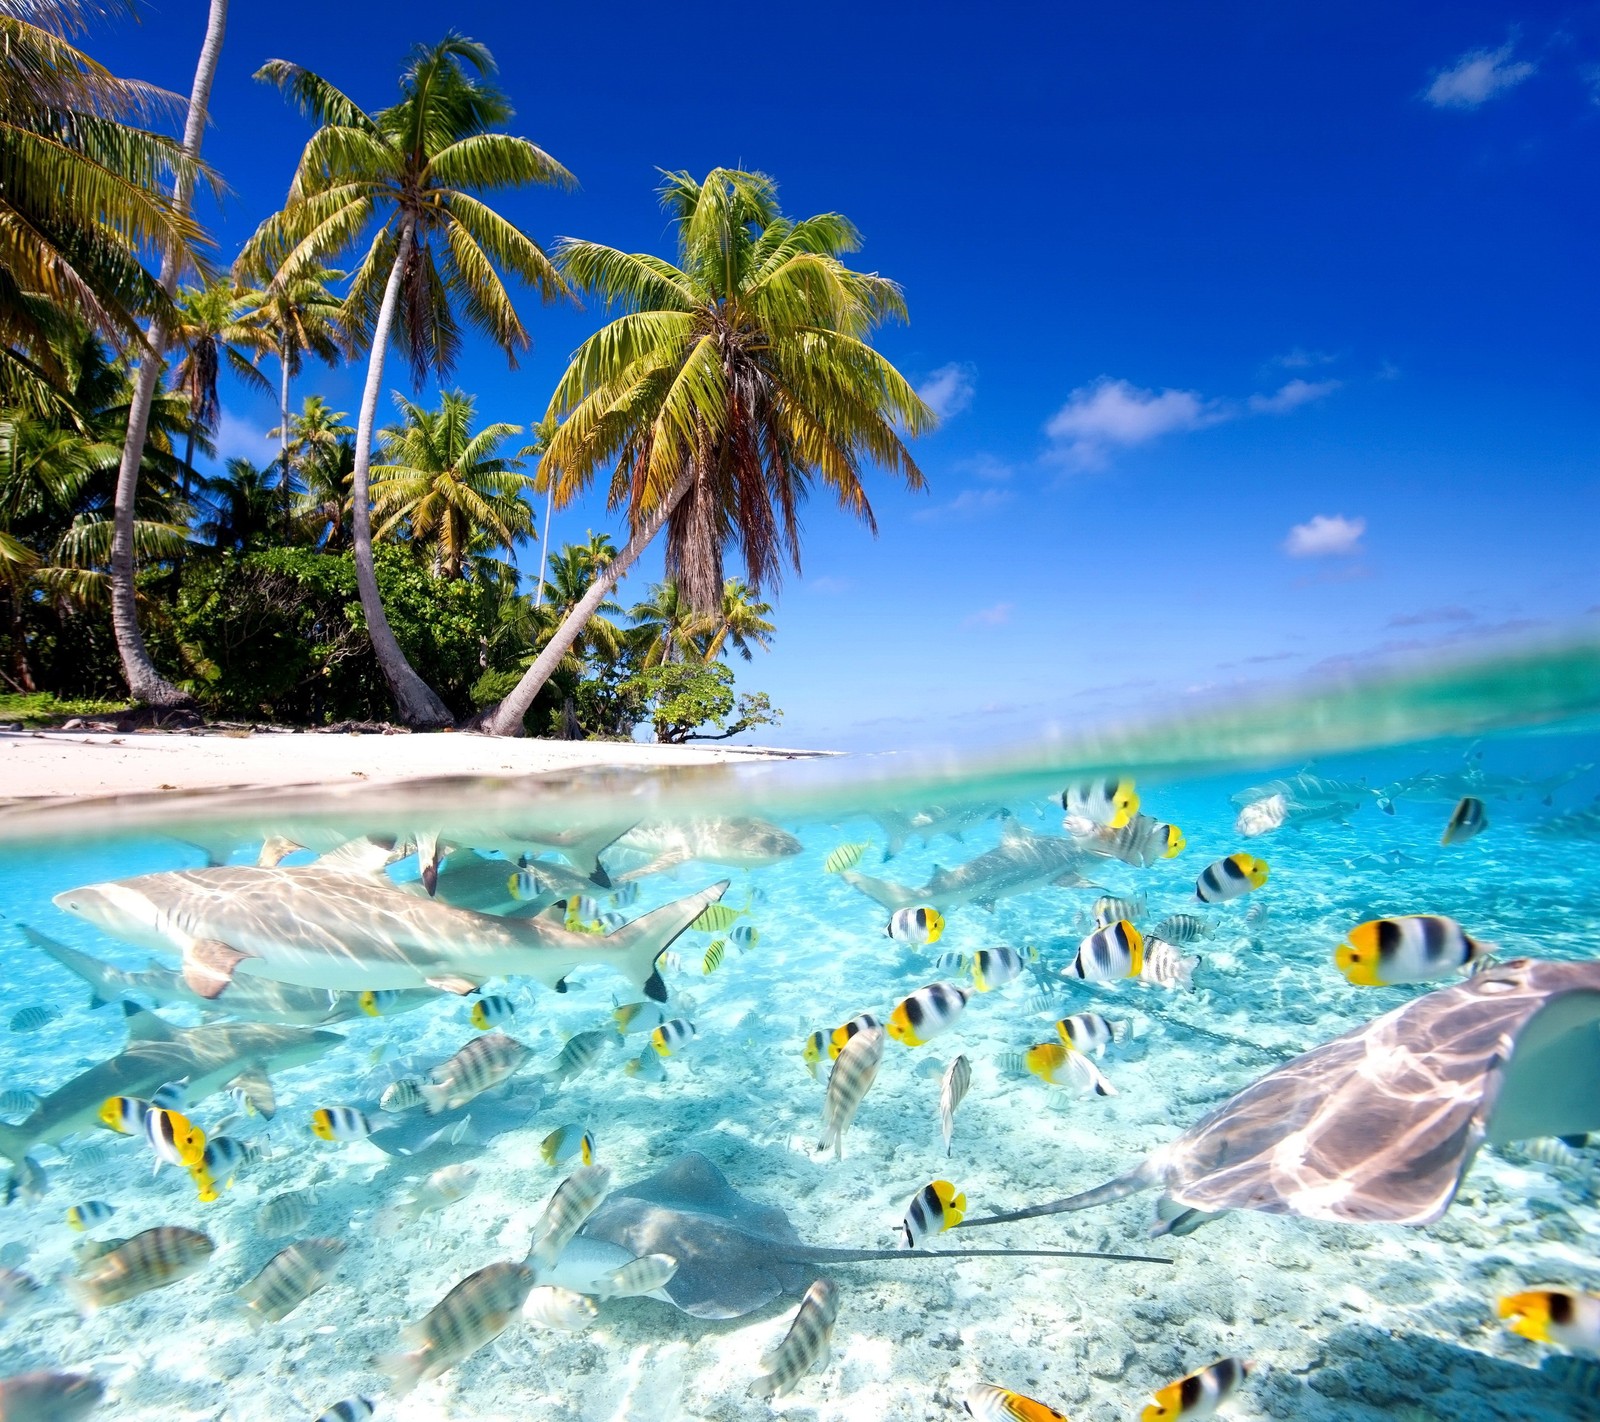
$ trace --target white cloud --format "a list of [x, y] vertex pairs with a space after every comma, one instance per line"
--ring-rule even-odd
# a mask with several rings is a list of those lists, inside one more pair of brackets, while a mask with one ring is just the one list
[[1228, 414], [1191, 391], [1167, 389], [1159, 393], [1136, 387], [1124, 380], [1102, 377], [1091, 385], [1074, 389], [1068, 401], [1045, 426], [1048, 436], [1062, 444], [1068, 457], [1086, 468], [1103, 464], [1111, 448], [1141, 445], [1171, 432], [1198, 429], [1228, 418]]
[[1448, 68], [1438, 72], [1424, 94], [1425, 99], [1436, 107], [1447, 108], [1475, 109], [1491, 98], [1523, 82], [1535, 72], [1536, 64], [1526, 61], [1512, 61], [1514, 38], [1496, 50], [1480, 49], [1465, 54]]
[[1292, 527], [1283, 546], [1289, 556], [1303, 558], [1356, 555], [1361, 552], [1360, 541], [1366, 529], [1366, 520], [1362, 518], [1349, 519], [1342, 515], [1331, 516], [1319, 514], [1305, 523]]
[[981, 516], [995, 511], [1011, 502], [1014, 496], [1009, 490], [991, 487], [987, 488], [963, 490], [948, 502], [916, 510], [913, 514], [914, 519], [924, 522], [948, 518]]
[[1341, 382], [1337, 380], [1328, 380], [1312, 382], [1297, 378], [1288, 382], [1272, 395], [1253, 395], [1249, 398], [1248, 407], [1254, 413], [1283, 414], [1323, 398], [1340, 388]]
[[968, 628], [998, 627], [1009, 623], [1015, 604], [1008, 602], [1000, 602], [980, 610], [963, 619], [962, 626]]
[[960, 413], [970, 406], [975, 392], [976, 367], [959, 363], [951, 363], [933, 372], [917, 389], [917, 394], [934, 412], [941, 421]]
[[214, 440], [217, 462], [224, 463], [231, 458], [245, 458], [257, 464], [267, 463], [279, 455], [277, 442], [268, 437], [268, 427], [224, 409], [220, 416]]

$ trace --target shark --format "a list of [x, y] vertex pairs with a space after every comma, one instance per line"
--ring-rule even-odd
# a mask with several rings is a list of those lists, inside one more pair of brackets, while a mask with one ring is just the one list
[[730, 885], [727, 880], [663, 906], [604, 936], [574, 933], [540, 919], [493, 917], [403, 892], [386, 880], [304, 867], [222, 866], [157, 873], [82, 887], [55, 896], [55, 905], [130, 943], [181, 955], [184, 981], [201, 998], [222, 1000], [236, 981], [262, 980], [346, 992], [430, 987], [459, 995], [477, 991], [488, 978], [522, 975], [562, 992], [568, 974], [583, 964], [613, 966], [650, 999], [666, 1001], [666, 987], [655, 965], [660, 955], [709, 904], [719, 900]]
[[345, 1041], [340, 1034], [302, 1027], [257, 1023], [223, 1023], [176, 1029], [152, 1012], [124, 1002], [129, 1039], [123, 1052], [88, 1069], [43, 1099], [30, 1115], [16, 1125], [0, 1125], [0, 1155], [19, 1165], [29, 1149], [99, 1128], [99, 1112], [107, 1098], [120, 1095], [147, 1097], [166, 1082], [183, 1081], [186, 1101], [195, 1102], [228, 1085], [237, 1085], [265, 1117], [274, 1114], [275, 1098], [268, 1072], [308, 1064]]
[[931, 806], [910, 812], [889, 808], [872, 812], [870, 816], [884, 832], [889, 841], [882, 857], [887, 860], [900, 852], [911, 838], [915, 838], [925, 845], [942, 834], [960, 842], [964, 831], [996, 815], [995, 809], [988, 805], [951, 806]]
[[1581, 764], [1544, 778], [1525, 778], [1486, 772], [1470, 762], [1460, 771], [1427, 771], [1390, 784], [1379, 792], [1377, 804], [1385, 813], [1393, 814], [1395, 803], [1402, 800], [1424, 803], [1455, 803], [1466, 796], [1481, 799], [1520, 800], [1531, 795], [1547, 806], [1551, 804], [1554, 792], [1594, 768], [1592, 763]]
[[630, 859], [646, 856], [645, 864], [611, 876], [617, 883], [640, 878], [692, 861], [734, 868], [758, 868], [801, 853], [803, 846], [797, 838], [774, 823], [751, 817], [697, 819], [670, 823], [648, 823], [635, 826], [617, 840], [613, 849]]
[[1003, 817], [1001, 844], [951, 871], [935, 866], [927, 885], [908, 887], [848, 870], [840, 878], [890, 910], [921, 904], [942, 910], [971, 903], [992, 912], [998, 899], [1027, 893], [1047, 886], [1080, 887], [1087, 882], [1079, 871], [1089, 858], [1082, 846], [1073, 840], [1034, 833], [1007, 814]]
[[[92, 1010], [114, 1001], [135, 997], [147, 999], [158, 1007], [182, 1003], [214, 1011], [217, 1005], [200, 996], [186, 983], [182, 973], [153, 962], [143, 969], [126, 970], [84, 953], [22, 924], [18, 927], [26, 940], [90, 986], [88, 1007]], [[226, 1014], [236, 1020], [273, 1022], [313, 1026], [328, 1025], [364, 1015], [359, 993], [300, 987], [261, 978], [240, 982], [227, 998]], [[413, 1009], [440, 997], [436, 990], [426, 988], [401, 993], [384, 1007], [385, 1016]]]

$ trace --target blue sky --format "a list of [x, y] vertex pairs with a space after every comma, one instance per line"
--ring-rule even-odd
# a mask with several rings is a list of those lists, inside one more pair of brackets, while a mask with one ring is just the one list
[[[745, 165], [773, 174], [789, 212], [844, 211], [866, 235], [858, 263], [904, 284], [912, 322], [883, 332], [881, 346], [947, 415], [915, 451], [932, 489], [916, 497], [876, 479], [877, 540], [819, 498], [806, 513], [805, 573], [778, 590], [776, 647], [739, 675], [789, 713], [774, 741], [852, 747], [1015, 737], [1391, 655], [1588, 621], [1600, 605], [1600, 288], [1595, 279], [1597, 150], [1600, 146], [1600, 6], [1148, 4], [1098, 7], [812, 4], [802, 7], [569, 7], [285, 0], [235, 4], [205, 152], [233, 190], [214, 220], [225, 259], [282, 196], [307, 125], [250, 72], [269, 56], [306, 63], [373, 108], [389, 101], [405, 49], [452, 26], [491, 46], [518, 111], [514, 125], [577, 173], [580, 192], [515, 195], [503, 207], [542, 243], [565, 233], [669, 254], [671, 239], [653, 196], [655, 169]], [[597, 315], [528, 301], [536, 347], [515, 373], [485, 348], [470, 349], [453, 382], [477, 393], [484, 417], [530, 422]], [[167, 0], [88, 41], [116, 69], [188, 92], [205, 12], [199, 0]], [[225, 450], [265, 454], [271, 405], [228, 389]], [[598, 499], [557, 515], [555, 540], [617, 525]], [[316, 372], [313, 384], [353, 413], [359, 372]]]

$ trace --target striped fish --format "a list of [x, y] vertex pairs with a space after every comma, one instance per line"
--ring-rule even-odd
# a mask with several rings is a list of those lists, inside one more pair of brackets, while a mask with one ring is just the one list
[[384, 1089], [379, 1102], [380, 1110], [391, 1113], [398, 1113], [413, 1109], [424, 1103], [423, 1088], [424, 1083], [418, 1078], [406, 1077], [393, 1082]]
[[732, 928], [728, 936], [729, 941], [742, 952], [747, 952], [754, 948], [760, 939], [760, 930], [752, 924], [740, 924]]
[[973, 956], [971, 969], [975, 987], [981, 993], [986, 993], [1011, 982], [1021, 975], [1025, 961], [1017, 951], [1007, 946], [979, 949]]
[[873, 1013], [862, 1012], [832, 1031], [828, 1039], [828, 1055], [831, 1061], [836, 1059], [848, 1041], [860, 1032], [871, 1028], [883, 1026]]
[[951, 1153], [955, 1113], [969, 1090], [971, 1081], [971, 1067], [965, 1055], [957, 1055], [946, 1069], [942, 1080], [939, 1106], [942, 1137], [947, 1156]]
[[638, 1055], [625, 1063], [623, 1067], [624, 1074], [632, 1078], [641, 1078], [651, 1081], [665, 1080], [666, 1072], [661, 1058], [652, 1045], [646, 1045]]
[[1210, 921], [1195, 914], [1180, 913], [1167, 916], [1152, 930], [1150, 936], [1159, 938], [1173, 944], [1181, 945], [1212, 937], [1216, 928]]
[[1107, 1049], [1114, 1041], [1115, 1035], [1112, 1023], [1098, 1013], [1086, 1012], [1065, 1017], [1056, 1023], [1056, 1029], [1063, 1044], [1075, 1050], [1097, 1058], [1102, 1057]]
[[719, 939], [713, 941], [708, 948], [702, 964], [704, 974], [709, 975], [715, 971], [723, 962], [726, 954], [726, 940]]
[[115, 1207], [106, 1201], [92, 1200], [69, 1208], [66, 1213], [69, 1226], [73, 1229], [80, 1232], [97, 1227], [112, 1218], [116, 1212]]
[[886, 1026], [887, 1034], [909, 1047], [922, 1045], [949, 1028], [961, 1014], [972, 995], [970, 990], [946, 981], [939, 981], [920, 988], [901, 1002], [893, 1011]]
[[1144, 960], [1138, 976], [1141, 981], [1152, 983], [1167, 990], [1180, 989], [1187, 991], [1192, 988], [1193, 971], [1200, 961], [1199, 957], [1185, 957], [1172, 945], [1152, 936], [1145, 940]]
[[691, 929], [702, 932], [713, 933], [722, 932], [731, 927], [744, 910], [736, 909], [719, 902], [708, 905], [689, 925]]
[[1142, 895], [1131, 898], [1126, 898], [1108, 894], [1098, 897], [1091, 906], [1095, 927], [1104, 927], [1121, 920], [1135, 920], [1145, 915], [1146, 901]]
[[257, 1224], [262, 1233], [270, 1237], [295, 1233], [309, 1220], [313, 1197], [309, 1190], [283, 1192], [270, 1198], [261, 1207], [256, 1216]]
[[968, 1391], [963, 1403], [964, 1408], [976, 1422], [1068, 1422], [1063, 1414], [1034, 1399], [1012, 1391], [988, 1384], [978, 1384]]
[[1205, 903], [1228, 902], [1239, 898], [1263, 886], [1268, 880], [1270, 871], [1267, 862], [1253, 855], [1237, 853], [1216, 861], [1201, 872], [1196, 881], [1196, 898]]
[[504, 1081], [526, 1061], [531, 1052], [524, 1044], [500, 1032], [489, 1032], [472, 1040], [446, 1061], [433, 1068], [430, 1074], [431, 1082], [421, 1087], [424, 1103], [430, 1113], [457, 1108]]
[[1140, 976], [1144, 958], [1144, 939], [1139, 930], [1128, 920], [1120, 920], [1112, 924], [1096, 929], [1081, 941], [1077, 955], [1063, 974], [1089, 981], [1113, 981]]
[[1146, 868], [1160, 860], [1174, 857], [1186, 847], [1185, 837], [1177, 826], [1137, 813], [1123, 826], [1117, 829], [1101, 828], [1077, 841], [1088, 852], [1118, 859], [1134, 867]]
[[441, 1375], [497, 1337], [521, 1309], [535, 1283], [533, 1270], [523, 1262], [499, 1262], [474, 1272], [455, 1285], [424, 1318], [404, 1329], [403, 1340], [412, 1350], [374, 1359], [375, 1364], [392, 1379], [397, 1396], [409, 1392], [417, 1383]]
[[649, 1031], [668, 1019], [663, 1005], [652, 1001], [643, 1001], [621, 1005], [615, 1008], [612, 1015], [619, 1032], [626, 1034], [641, 1031]]
[[238, 1298], [252, 1311], [255, 1321], [279, 1322], [327, 1283], [346, 1247], [345, 1242], [335, 1238], [316, 1238], [298, 1242], [280, 1251], [250, 1280], [237, 1291]]
[[870, 842], [859, 842], [840, 845], [833, 850], [825, 857], [823, 867], [825, 873], [836, 874], [857, 867]]
[[347, 1106], [332, 1106], [318, 1109], [312, 1113], [311, 1126], [313, 1134], [324, 1141], [348, 1142], [362, 1140], [371, 1134], [372, 1127], [364, 1113], [355, 1108]]
[[480, 1030], [487, 1030], [497, 1028], [515, 1018], [515, 1005], [510, 998], [500, 995], [491, 995], [480, 998], [471, 1009], [470, 1018], [472, 1025]]
[[835, 1062], [829, 1077], [824, 1107], [824, 1129], [817, 1149], [833, 1148], [836, 1159], [842, 1159], [842, 1142], [861, 1102], [874, 1080], [883, 1056], [886, 1037], [883, 1028], [872, 1027], [859, 1032], [848, 1041]]
[[20, 1010], [10, 1019], [10, 1030], [15, 1033], [25, 1033], [39, 1030], [61, 1015], [57, 1009], [40, 1005], [31, 1005]]
[[90, 1268], [67, 1285], [84, 1308], [97, 1309], [132, 1299], [146, 1292], [175, 1283], [201, 1268], [216, 1249], [212, 1240], [203, 1233], [180, 1226], [158, 1226], [135, 1235], [116, 1248], [94, 1260]]
[[1063, 1087], [1083, 1095], [1109, 1096], [1118, 1094], [1089, 1057], [1061, 1042], [1036, 1044], [1023, 1055], [1023, 1063], [1026, 1070], [1049, 1085]]
[[687, 1019], [677, 1018], [663, 1024], [651, 1034], [651, 1045], [661, 1057], [669, 1056], [681, 1050], [696, 1034], [696, 1029], [693, 1023]]
[[602, 1276], [593, 1292], [601, 1299], [639, 1296], [653, 1293], [663, 1288], [674, 1276], [678, 1267], [677, 1260], [668, 1255], [658, 1253], [638, 1257]]
[[26, 1118], [35, 1110], [42, 1100], [37, 1093], [24, 1089], [10, 1089], [0, 1094], [0, 1116], [14, 1121]]
[[475, 1187], [479, 1172], [470, 1164], [458, 1163], [435, 1171], [413, 1190], [409, 1198], [394, 1205], [381, 1213], [376, 1222], [377, 1233], [391, 1237], [425, 1214], [445, 1207], [465, 1197]]
[[373, 1399], [361, 1395], [341, 1400], [318, 1416], [315, 1422], [368, 1422], [377, 1409]]
[[1060, 802], [1065, 813], [1065, 826], [1070, 831], [1081, 833], [1099, 828], [1120, 829], [1139, 811], [1140, 799], [1132, 780], [1115, 777], [1106, 777], [1068, 785], [1061, 793]]
[[758, 1398], [769, 1399], [786, 1394], [796, 1386], [827, 1354], [838, 1311], [838, 1288], [828, 1279], [818, 1279], [808, 1290], [793, 1321], [780, 1344], [761, 1360], [765, 1373], [752, 1384], [751, 1394]]
[[610, 1188], [611, 1171], [605, 1165], [588, 1165], [576, 1170], [555, 1191], [536, 1225], [526, 1263], [541, 1274], [553, 1267], [568, 1243], [591, 1213], [598, 1207]]
[[568, 1124], [557, 1128], [545, 1137], [540, 1146], [541, 1155], [547, 1165], [561, 1164], [577, 1155], [581, 1155], [583, 1165], [593, 1164], [595, 1145], [593, 1134], [580, 1125]]
[[521, 1311], [526, 1319], [559, 1331], [573, 1332], [588, 1326], [597, 1316], [598, 1311], [594, 1303], [583, 1295], [565, 1287], [546, 1285], [532, 1288]]
[[1484, 955], [1488, 950], [1466, 934], [1455, 920], [1437, 915], [1415, 915], [1370, 921], [1355, 927], [1335, 951], [1335, 964], [1353, 986], [1382, 986], [1421, 983], [1447, 977]]
[[1465, 842], [1486, 830], [1489, 825], [1486, 807], [1483, 801], [1474, 797], [1464, 797], [1457, 804], [1443, 833], [1441, 844], [1446, 846]]
[[1246, 1360], [1230, 1357], [1221, 1359], [1157, 1391], [1143, 1412], [1141, 1422], [1174, 1422], [1212, 1416], [1248, 1376], [1254, 1365]]
[[588, 1030], [576, 1034], [567, 1041], [552, 1066], [543, 1074], [547, 1079], [563, 1082], [573, 1079], [592, 1067], [607, 1047], [622, 1041], [622, 1035], [619, 1029], [613, 1026]]
[[177, 1111], [152, 1106], [144, 1116], [144, 1134], [159, 1163], [175, 1164], [188, 1168], [202, 1160], [206, 1141], [206, 1133]]
[[813, 1080], [819, 1080], [819, 1065], [829, 1054], [829, 1034], [826, 1029], [816, 1029], [806, 1038], [802, 1048], [802, 1059]]

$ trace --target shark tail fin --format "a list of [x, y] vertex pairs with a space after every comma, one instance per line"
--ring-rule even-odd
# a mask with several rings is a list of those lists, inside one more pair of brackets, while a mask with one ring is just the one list
[[619, 828], [614, 822], [586, 832], [576, 832], [566, 841], [552, 846], [574, 867], [589, 877], [599, 887], [609, 887], [610, 878], [600, 861], [600, 855], [636, 826], [630, 823]]
[[847, 870], [840, 874], [841, 879], [889, 910], [913, 906], [920, 902], [919, 895], [903, 886]]
[[1159, 1171], [1154, 1163], [1147, 1161], [1134, 1170], [1090, 1190], [1062, 1199], [1013, 1211], [962, 1220], [955, 1228], [959, 1229], [983, 1227], [1089, 1208], [1119, 1200], [1149, 1188], [1159, 1182]]
[[115, 970], [108, 965], [35, 930], [26, 924], [19, 924], [19, 929], [30, 944], [85, 981], [90, 987], [89, 1007], [94, 1010], [121, 995], [108, 985]]
[[720, 900], [732, 883], [728, 880], [723, 880], [700, 892], [677, 900], [642, 916], [611, 933], [603, 941], [614, 953], [614, 964], [648, 999], [663, 1003], [667, 997], [666, 987], [657, 967], [659, 957], [709, 905]]

